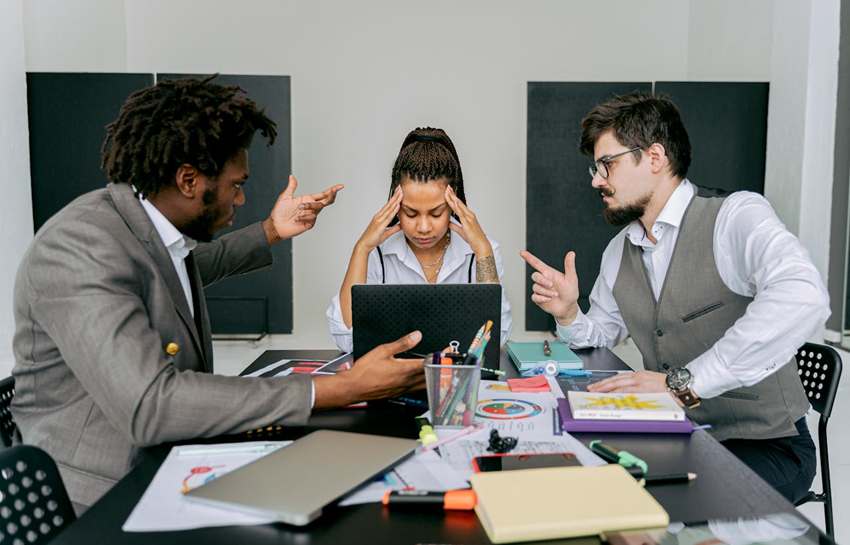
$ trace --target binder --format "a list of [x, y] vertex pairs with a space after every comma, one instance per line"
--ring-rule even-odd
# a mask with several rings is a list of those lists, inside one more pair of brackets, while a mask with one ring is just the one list
[[668, 514], [657, 502], [622, 466], [610, 464], [597, 467], [562, 467], [473, 474], [470, 481], [478, 499], [475, 510], [490, 540], [497, 544], [595, 535], [607, 532], [665, 527], [669, 522]]
[[600, 432], [623, 433], [691, 433], [693, 429], [693, 424], [686, 416], [684, 421], [657, 421], [635, 420], [577, 420], [573, 418], [569, 403], [565, 397], [557, 400], [558, 410], [562, 420], [562, 428], [567, 432]]
[[547, 361], [552, 360], [556, 361], [559, 365], [559, 369], [582, 369], [583, 363], [581, 359], [564, 343], [557, 341], [553, 341], [548, 343], [552, 354], [549, 357], [544, 354], [542, 342], [507, 342], [507, 350], [510, 357], [513, 362], [520, 371], [524, 371], [543, 364]]

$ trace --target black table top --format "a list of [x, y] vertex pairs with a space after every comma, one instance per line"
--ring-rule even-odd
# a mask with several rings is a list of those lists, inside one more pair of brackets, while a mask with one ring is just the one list
[[[57, 543], [105, 542], [156, 543], [297, 543], [301, 545], [313, 543], [490, 543], [473, 512], [390, 512], [377, 503], [342, 508], [331, 507], [316, 521], [302, 529], [281, 524], [254, 526], [211, 528], [176, 532], [124, 533], [121, 528], [163, 461], [170, 447], [163, 446], [156, 449], [155, 456], [141, 463], [96, 504], [58, 536]], [[668, 512], [672, 521], [695, 523], [713, 519], [731, 519], [794, 511], [793, 506], [702, 429], [690, 435], [672, 434], [575, 434], [585, 445], [594, 439], [602, 439], [647, 461], [653, 473], [695, 472], [700, 476], [694, 481], [682, 484], [648, 485], [647, 489]], [[412, 419], [423, 410], [402, 406], [385, 406], [359, 409], [343, 409], [313, 414], [306, 427], [254, 430], [252, 439], [295, 439], [317, 429], [331, 429], [414, 438], [417, 432]], [[242, 372], [246, 374], [281, 359], [332, 359], [341, 353], [334, 351], [287, 351], [269, 350]], [[627, 369], [624, 363], [607, 349], [577, 351], [588, 369]], [[504, 350], [500, 366], [511, 376], [518, 376]]]

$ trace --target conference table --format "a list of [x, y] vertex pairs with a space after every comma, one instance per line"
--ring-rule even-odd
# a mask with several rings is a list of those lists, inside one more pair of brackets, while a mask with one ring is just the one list
[[[57, 537], [55, 543], [292, 543], [301, 545], [328, 543], [490, 543], [474, 512], [390, 510], [379, 504], [367, 504], [348, 507], [330, 506], [316, 521], [305, 527], [271, 524], [256, 526], [234, 526], [170, 532], [126, 533], [121, 528], [168, 453], [170, 445], [151, 448], [151, 456], [137, 466], [108, 493]], [[669, 512], [670, 520], [687, 524], [794, 512], [796, 508], [702, 429], [690, 434], [574, 434], [584, 445], [595, 439], [602, 439], [647, 461], [653, 473], [694, 472], [699, 477], [691, 483], [647, 485], [647, 490]], [[304, 427], [270, 427], [238, 435], [190, 443], [256, 440], [295, 440], [317, 429], [332, 429], [416, 439], [418, 431], [414, 420], [424, 409], [385, 403], [367, 408], [331, 410], [314, 414]], [[267, 350], [242, 372], [243, 376], [283, 359], [306, 360], [333, 360], [342, 354], [336, 351], [306, 350]], [[608, 349], [576, 350], [587, 370], [627, 370], [628, 366]], [[511, 378], [519, 375], [503, 349], [499, 367]], [[598, 542], [598, 538], [585, 538], [583, 542]]]

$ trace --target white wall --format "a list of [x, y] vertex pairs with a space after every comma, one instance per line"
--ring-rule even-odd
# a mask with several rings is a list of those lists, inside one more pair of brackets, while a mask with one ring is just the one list
[[[831, 221], [847, 221], [831, 216], [838, 67], [840, 0], [819, 0], [815, 1], [779, 0], [774, 4], [770, 102], [769, 107], [765, 196], [770, 200], [781, 220], [798, 236], [826, 281], [828, 272]], [[822, 343], [824, 335], [822, 328], [811, 340]], [[832, 305], [840, 312], [841, 306]]]
[[[525, 269], [518, 253], [525, 243], [526, 82], [531, 81], [771, 80], [774, 26], [771, 0], [681, 1], [677, 0], [611, 1], [540, 1], [436, 0], [414, 3], [391, 0], [277, 2], [273, 0], [232, 1], [216, 0], [87, 0], [66, 8], [61, 0], [29, 0], [25, 6], [27, 71], [100, 71], [276, 74], [292, 76], [293, 168], [303, 191], [314, 191], [342, 181], [348, 185], [335, 206], [324, 213], [315, 229], [294, 242], [295, 334], [274, 341], [281, 347], [331, 347], [324, 312], [343, 275], [351, 247], [386, 197], [390, 168], [403, 138], [412, 127], [428, 125], [445, 128], [456, 144], [465, 173], [469, 202], [487, 232], [505, 248], [505, 285], [514, 308], [514, 339], [538, 336], [524, 331]], [[564, 181], [564, 190], [587, 190], [588, 179]], [[565, 252], [570, 247], [569, 234], [561, 234]], [[287, 172], [272, 182], [283, 185]]]
[[0, 178], [3, 190], [0, 202], [0, 264], [0, 379], [8, 376], [13, 365], [12, 346], [14, 323], [12, 309], [13, 289], [17, 266], [31, 239], [33, 228], [29, 166], [28, 125], [26, 111], [26, 88], [24, 55], [23, 0], [5, 0], [0, 3]]

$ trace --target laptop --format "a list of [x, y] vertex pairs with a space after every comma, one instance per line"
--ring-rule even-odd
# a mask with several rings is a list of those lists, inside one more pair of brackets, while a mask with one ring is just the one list
[[256, 461], [241, 467], [202, 486], [192, 489], [184, 495], [187, 499], [273, 518], [284, 523], [300, 526], [306, 525], [321, 515], [323, 508], [354, 489], [380, 475], [413, 454], [417, 446], [416, 440], [320, 429]]
[[370, 284], [352, 286], [353, 349], [355, 360], [379, 345], [393, 341], [415, 330], [419, 330], [423, 336], [421, 342], [409, 352], [416, 354], [426, 354], [443, 350], [448, 347], [451, 341], [459, 341], [459, 351], [465, 352], [481, 326], [489, 320], [493, 321], [491, 338], [485, 349], [485, 361], [495, 367], [499, 367], [502, 286], [498, 284]]

